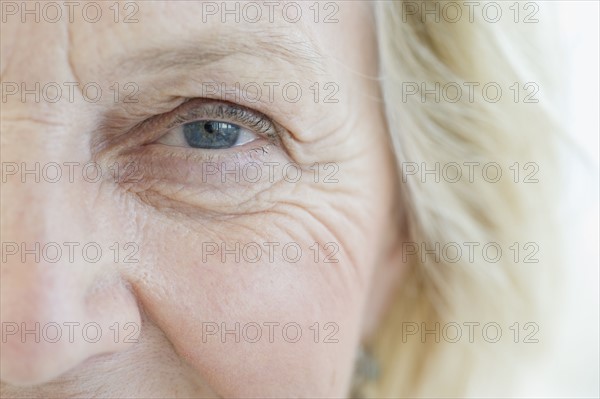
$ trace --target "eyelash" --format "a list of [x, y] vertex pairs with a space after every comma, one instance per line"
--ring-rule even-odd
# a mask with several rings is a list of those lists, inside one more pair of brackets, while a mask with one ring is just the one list
[[[174, 112], [183, 107], [184, 111], [176, 115], [165, 128], [163, 133], [165, 135], [173, 129], [182, 126], [186, 124], [204, 120], [209, 121], [219, 121], [231, 123], [250, 130], [260, 136], [266, 137], [270, 141], [274, 141], [278, 135], [278, 130], [274, 123], [265, 115], [241, 106], [230, 103], [222, 102], [217, 102], [210, 100], [202, 101], [199, 98], [194, 100], [190, 100], [178, 107]], [[199, 99], [201, 102], [199, 105], [190, 107], [190, 103], [196, 104]]]

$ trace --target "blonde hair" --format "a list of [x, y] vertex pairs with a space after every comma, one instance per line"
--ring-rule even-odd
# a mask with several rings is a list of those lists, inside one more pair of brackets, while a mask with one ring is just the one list
[[[542, 351], [551, 328], [544, 305], [551, 309], [550, 298], [554, 288], [557, 259], [553, 219], [556, 167], [556, 126], [547, 94], [552, 92], [553, 76], [539, 71], [540, 48], [533, 44], [536, 26], [517, 24], [507, 15], [497, 24], [476, 17], [470, 22], [464, 2], [452, 3], [462, 10], [462, 18], [456, 22], [407, 12], [407, 1], [387, 1], [374, 4], [379, 51], [381, 88], [390, 133], [401, 174], [407, 162], [432, 169], [435, 164], [474, 162], [495, 162], [502, 166], [503, 178], [494, 183], [479, 179], [471, 183], [465, 176], [456, 183], [427, 181], [411, 175], [400, 183], [404, 211], [405, 241], [432, 248], [438, 243], [497, 243], [504, 251], [498, 263], [471, 262], [465, 254], [455, 263], [430, 256], [407, 263], [408, 274], [387, 317], [374, 340], [372, 350], [382, 369], [379, 378], [363, 385], [360, 394], [366, 397], [416, 397], [509, 394], [516, 365]], [[429, 89], [451, 83], [467, 88], [468, 82], [494, 82], [506, 90], [498, 102], [471, 100], [465, 92], [457, 102], [421, 98], [421, 85]], [[480, 322], [472, 343], [464, 335], [458, 342], [436, 341], [431, 335], [421, 340], [418, 334], [406, 340], [402, 330], [410, 323], [420, 329], [456, 323], [466, 332], [465, 322]], [[515, 83], [535, 82], [541, 88], [537, 95], [538, 103], [516, 102], [508, 88]], [[540, 342], [534, 345], [515, 343], [510, 328], [516, 321], [522, 335], [524, 323], [531, 322], [540, 329], [535, 335]], [[508, 168], [516, 162], [536, 168], [538, 183], [525, 183], [522, 175], [516, 182]], [[518, 260], [508, 250], [515, 242], [520, 249], [528, 242], [539, 249], [536, 256], [538, 263], [523, 263], [523, 252]], [[506, 338], [497, 343], [485, 342], [478, 331], [488, 322], [497, 322]], [[406, 82], [414, 83], [420, 88], [417, 96], [405, 96]]]

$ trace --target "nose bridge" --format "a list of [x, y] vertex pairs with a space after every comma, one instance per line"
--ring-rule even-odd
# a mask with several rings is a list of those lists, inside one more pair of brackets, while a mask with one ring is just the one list
[[[9, 49], [10, 59], [4, 63], [2, 73], [2, 92], [0, 120], [0, 157], [2, 161], [1, 181], [2, 241], [19, 242], [44, 245], [49, 242], [69, 242], [76, 238], [83, 238], [94, 227], [85, 221], [90, 216], [89, 206], [79, 184], [82, 180], [81, 168], [90, 160], [89, 135], [76, 132], [90, 132], [78, 116], [85, 113], [84, 106], [77, 98], [77, 79], [69, 58], [69, 31], [68, 20], [51, 23], [44, 21], [34, 24], [22, 24], [18, 18], [8, 18], [3, 29], [12, 34], [3, 38], [2, 48]], [[88, 196], [94, 192], [87, 190]]]
[[[99, 251], [106, 250], [95, 224], [93, 216], [94, 200], [97, 188], [90, 184], [84, 185], [80, 176], [75, 175], [75, 165], [83, 163], [70, 161], [66, 153], [53, 159], [51, 150], [37, 157], [33, 154], [20, 157], [11, 156], [9, 161], [2, 160], [2, 171], [0, 211], [1, 215], [0, 228], [2, 240], [2, 253], [3, 283], [10, 279], [26, 282], [15, 286], [34, 291], [42, 298], [51, 293], [47, 286], [67, 288], [70, 292], [75, 288], [84, 289], [102, 262]], [[64, 169], [65, 164], [72, 165], [73, 172], [67, 173]], [[16, 134], [13, 140], [22, 141]]]
[[[43, 250], [60, 244], [60, 250], [70, 252], [75, 244], [63, 244], [94, 238], [95, 232], [93, 210], [98, 192], [104, 176], [100, 166], [90, 161], [91, 155], [87, 143], [90, 138], [78, 133], [78, 121], [67, 119], [69, 114], [77, 114], [74, 104], [51, 104], [28, 102], [11, 102], [3, 105], [0, 125], [1, 147], [0, 200], [1, 215], [0, 222], [3, 250], [15, 243], [19, 245], [20, 263], [38, 263], [49, 260], [43, 255], [40, 262], [40, 254], [46, 254]], [[39, 116], [43, 112], [51, 112], [55, 121], [41, 120]], [[1, 260], [6, 264], [6, 252]]]
[[2, 153], [2, 168], [1, 172], [2, 198], [1, 204], [2, 216], [1, 224], [3, 239], [45, 241], [50, 240], [68, 240], [74, 237], [84, 237], [92, 233], [94, 229], [91, 208], [102, 178], [100, 166], [89, 161], [89, 156], [73, 147], [72, 142], [67, 136], [72, 135], [68, 127], [61, 127], [59, 132], [42, 124], [25, 121], [4, 126], [2, 132], [5, 144]]

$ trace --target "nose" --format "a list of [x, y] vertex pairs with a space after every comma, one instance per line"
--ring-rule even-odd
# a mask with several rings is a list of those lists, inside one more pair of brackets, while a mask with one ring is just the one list
[[[64, 176], [58, 183], [43, 175], [42, 168], [47, 164], [48, 146], [41, 152], [31, 149], [24, 152], [19, 143], [33, 140], [42, 132], [53, 137], [54, 130], [35, 122], [26, 126], [23, 122], [3, 124], [2, 139], [12, 151], [3, 153], [3, 167], [9, 167], [11, 174], [3, 173], [1, 187], [2, 192], [0, 227], [2, 242], [2, 261], [0, 267], [0, 317], [2, 336], [0, 344], [0, 377], [4, 382], [15, 385], [31, 385], [49, 381], [95, 356], [124, 350], [135, 342], [140, 330], [140, 316], [135, 297], [119, 273], [119, 263], [123, 257], [115, 258], [116, 251], [123, 250], [123, 245], [115, 240], [106, 220], [99, 222], [98, 213], [109, 219], [108, 212], [103, 211], [101, 188], [76, 178], [72, 182]], [[22, 172], [24, 168], [28, 173], [14, 173], [15, 165]], [[69, 159], [64, 152], [63, 159]]]

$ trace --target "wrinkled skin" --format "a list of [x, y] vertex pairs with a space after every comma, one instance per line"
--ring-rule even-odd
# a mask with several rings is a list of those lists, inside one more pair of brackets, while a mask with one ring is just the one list
[[[312, 2], [302, 3], [303, 17], [298, 23], [288, 23], [276, 7], [273, 21], [220, 23], [219, 14], [202, 22], [203, 2], [162, 2], [138, 2], [137, 23], [114, 23], [113, 1], [102, 4], [103, 18], [94, 24], [82, 20], [79, 7], [71, 24], [65, 15], [58, 23], [20, 21], [17, 15], [2, 23], [1, 72], [4, 95], [1, 112], [1, 153], [3, 165], [1, 224], [3, 255], [1, 272], [1, 389], [2, 397], [79, 397], [344, 396], [349, 389], [357, 347], [376, 328], [400, 273], [394, 250], [398, 237], [398, 186], [377, 83], [377, 57], [372, 15], [368, 3], [340, 2], [335, 23], [315, 23]], [[247, 125], [251, 141], [228, 149], [191, 148], [182, 137], [181, 120], [223, 100], [264, 114], [276, 125], [277, 134], [268, 136]], [[204, 89], [203, 82], [223, 82], [227, 88], [253, 81], [264, 89], [256, 102]], [[93, 161], [103, 174], [97, 182], [85, 177], [95, 174], [75, 165], [70, 182], [67, 167], [61, 166], [62, 178], [55, 182], [40, 170], [50, 162], [84, 164]], [[253, 163], [263, 168], [261, 178], [234, 180], [231, 174], [222, 179], [221, 169], [202, 169], [211, 162], [231, 169]], [[56, 102], [52, 86], [36, 102], [34, 95], [7, 94], [14, 88], [6, 82], [26, 83], [27, 89], [55, 81], [63, 90]], [[27, 248], [58, 242], [63, 255], [54, 263], [49, 255], [24, 255], [5, 243], [25, 243]], [[92, 263], [82, 255], [82, 245], [94, 242], [103, 250], [101, 260]], [[303, 91], [297, 103], [283, 98], [281, 86], [294, 81]], [[238, 259], [220, 248], [233, 249], [236, 243], [259, 243]], [[10, 165], [33, 167], [39, 162], [41, 179], [13, 172]], [[282, 178], [285, 164], [294, 163], [303, 173], [297, 182]], [[93, 87], [84, 95], [80, 88], [91, 81], [103, 90], [97, 103]], [[82, 333], [85, 323], [95, 323], [102, 333], [94, 343], [95, 329]], [[303, 255], [294, 263], [295, 247], [281, 250], [286, 243], [296, 243]], [[264, 82], [280, 82], [270, 99]], [[68, 260], [65, 242], [74, 242], [73, 261]], [[65, 82], [79, 82], [71, 99]], [[133, 10], [120, 3], [121, 20]], [[319, 20], [334, 11], [321, 6]], [[266, 162], [273, 162], [272, 179], [268, 178]], [[319, 82], [319, 99], [315, 101], [313, 83]], [[22, 334], [21, 326], [34, 331], [37, 321], [40, 331]], [[260, 260], [252, 263], [257, 247], [263, 253]], [[337, 102], [323, 101], [333, 90]], [[59, 328], [63, 338], [51, 343]], [[66, 338], [72, 325], [73, 340]]]

